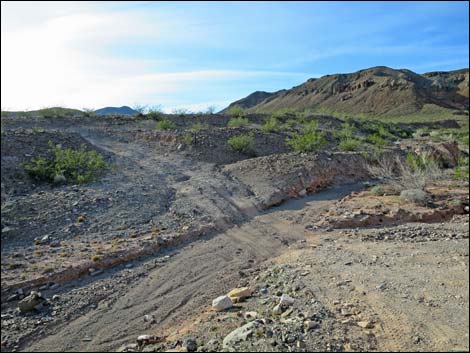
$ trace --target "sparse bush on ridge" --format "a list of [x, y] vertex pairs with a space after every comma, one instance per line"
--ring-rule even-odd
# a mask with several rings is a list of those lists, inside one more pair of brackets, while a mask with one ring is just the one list
[[161, 105], [155, 105], [148, 107], [146, 110], [146, 117], [154, 120], [158, 120], [163, 114], [163, 110]]
[[184, 115], [192, 113], [188, 110], [190, 109], [184, 108], [176, 108], [172, 110], [172, 113], [176, 115]]
[[176, 127], [175, 123], [169, 120], [165, 119], [157, 122], [156, 127], [157, 130], [166, 130], [175, 129]]
[[132, 109], [136, 111], [141, 115], [143, 115], [146, 111], [149, 108], [145, 105], [138, 104], [134, 104], [132, 107]]
[[213, 114], [215, 113], [217, 108], [215, 107], [217, 106], [212, 105], [208, 107], [207, 108], [205, 112], [207, 114]]
[[247, 118], [243, 117], [237, 117], [229, 120], [228, 125], [228, 127], [240, 127], [249, 124], [249, 120]]
[[210, 127], [206, 124], [199, 122], [197, 122], [193, 124], [191, 128], [191, 131], [196, 132], [203, 131], [201, 130], [207, 129]]
[[235, 151], [241, 152], [241, 153], [249, 155], [253, 155], [254, 153], [254, 134], [252, 133], [248, 135], [240, 135], [234, 136], [228, 139], [227, 143], [230, 148]]
[[30, 176], [39, 180], [43, 180], [56, 183], [63, 182], [78, 183], [80, 184], [90, 182], [94, 180], [105, 171], [108, 167], [104, 160], [102, 155], [93, 150], [87, 150], [85, 145], [82, 145], [80, 150], [67, 149], [63, 149], [59, 146], [54, 146], [50, 141], [49, 157], [45, 157], [41, 156], [33, 159], [31, 163], [24, 164], [24, 168]]
[[242, 118], [245, 116], [245, 112], [243, 108], [237, 105], [236, 105], [232, 107], [227, 111], [228, 116], [229, 115], [230, 115], [235, 118]]

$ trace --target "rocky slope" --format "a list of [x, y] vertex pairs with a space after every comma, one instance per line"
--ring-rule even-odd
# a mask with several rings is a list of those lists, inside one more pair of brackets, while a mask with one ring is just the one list
[[352, 73], [328, 75], [318, 78], [311, 78], [304, 83], [291, 89], [278, 91], [273, 93], [261, 92], [256, 92], [231, 104], [228, 109], [236, 104], [250, 111], [266, 111], [271, 112], [286, 108], [301, 109], [311, 109], [323, 112], [346, 114], [358, 114], [392, 116], [399, 116], [416, 113], [426, 109], [437, 110], [441, 109], [462, 110], [469, 110], [469, 69], [464, 69], [446, 72], [432, 72], [421, 75], [405, 69], [398, 70], [383, 66], [379, 66]]

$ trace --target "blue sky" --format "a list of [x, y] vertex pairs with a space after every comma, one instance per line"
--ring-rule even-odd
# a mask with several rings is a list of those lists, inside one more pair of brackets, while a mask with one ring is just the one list
[[431, 71], [457, 69], [469, 66], [469, 2], [131, 2], [1, 2], [1, 37], [2, 109], [32, 109], [56, 105], [78, 108], [97, 108], [109, 105], [162, 105], [167, 111], [183, 107], [198, 111], [212, 104], [219, 108], [256, 90], [272, 91], [292, 87], [310, 78], [328, 74], [350, 72], [373, 66], [384, 65], [396, 68], [407, 68], [420, 73]]

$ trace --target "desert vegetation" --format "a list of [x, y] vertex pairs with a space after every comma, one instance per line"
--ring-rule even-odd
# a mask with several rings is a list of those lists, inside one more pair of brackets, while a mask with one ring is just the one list
[[254, 135], [252, 134], [246, 134], [244, 135], [240, 135], [234, 136], [228, 139], [227, 143], [230, 148], [234, 151], [236, 151], [245, 154], [250, 155], [254, 154]]
[[36, 179], [56, 183], [76, 183], [81, 184], [90, 182], [97, 179], [107, 168], [107, 164], [99, 153], [93, 150], [89, 150], [83, 145], [80, 150], [68, 149], [64, 149], [60, 146], [54, 146], [51, 142], [48, 156], [43, 156], [35, 158], [31, 162], [24, 165], [25, 169], [30, 176]]

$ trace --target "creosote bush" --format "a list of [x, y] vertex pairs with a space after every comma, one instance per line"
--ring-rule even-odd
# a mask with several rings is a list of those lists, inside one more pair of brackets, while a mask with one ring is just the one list
[[24, 165], [26, 172], [35, 179], [58, 183], [64, 182], [80, 184], [90, 182], [98, 178], [108, 167], [104, 160], [102, 155], [93, 150], [87, 150], [85, 145], [82, 145], [80, 150], [68, 149], [63, 149], [59, 146], [55, 146], [49, 141], [50, 148], [48, 157], [41, 156], [34, 159], [31, 162]]
[[230, 119], [228, 123], [228, 127], [240, 127], [249, 124], [249, 120], [247, 118], [243, 117], [236, 117], [231, 119]]
[[315, 121], [311, 121], [304, 125], [303, 132], [302, 134], [296, 133], [290, 138], [287, 139], [286, 143], [292, 147], [295, 151], [302, 152], [313, 152], [317, 151], [324, 146], [327, 142], [323, 132], [318, 129], [318, 123]]
[[279, 130], [280, 127], [278, 119], [273, 115], [267, 119], [261, 129], [264, 132], [273, 132]]
[[469, 182], [469, 157], [462, 157], [459, 159], [459, 163], [458, 165], [454, 170], [454, 179]]
[[245, 116], [245, 112], [243, 108], [237, 105], [236, 105], [232, 107], [227, 111], [227, 114], [235, 118], [242, 118]]
[[166, 130], [175, 129], [176, 127], [175, 123], [169, 120], [165, 119], [157, 122], [156, 127], [157, 130]]
[[254, 134], [252, 133], [248, 135], [240, 135], [234, 136], [228, 139], [227, 143], [228, 145], [232, 150], [240, 152], [244, 154], [250, 155], [254, 155]]
[[343, 140], [338, 144], [338, 148], [342, 151], [355, 151], [360, 147], [361, 143], [361, 141], [356, 139], [350, 138]]

